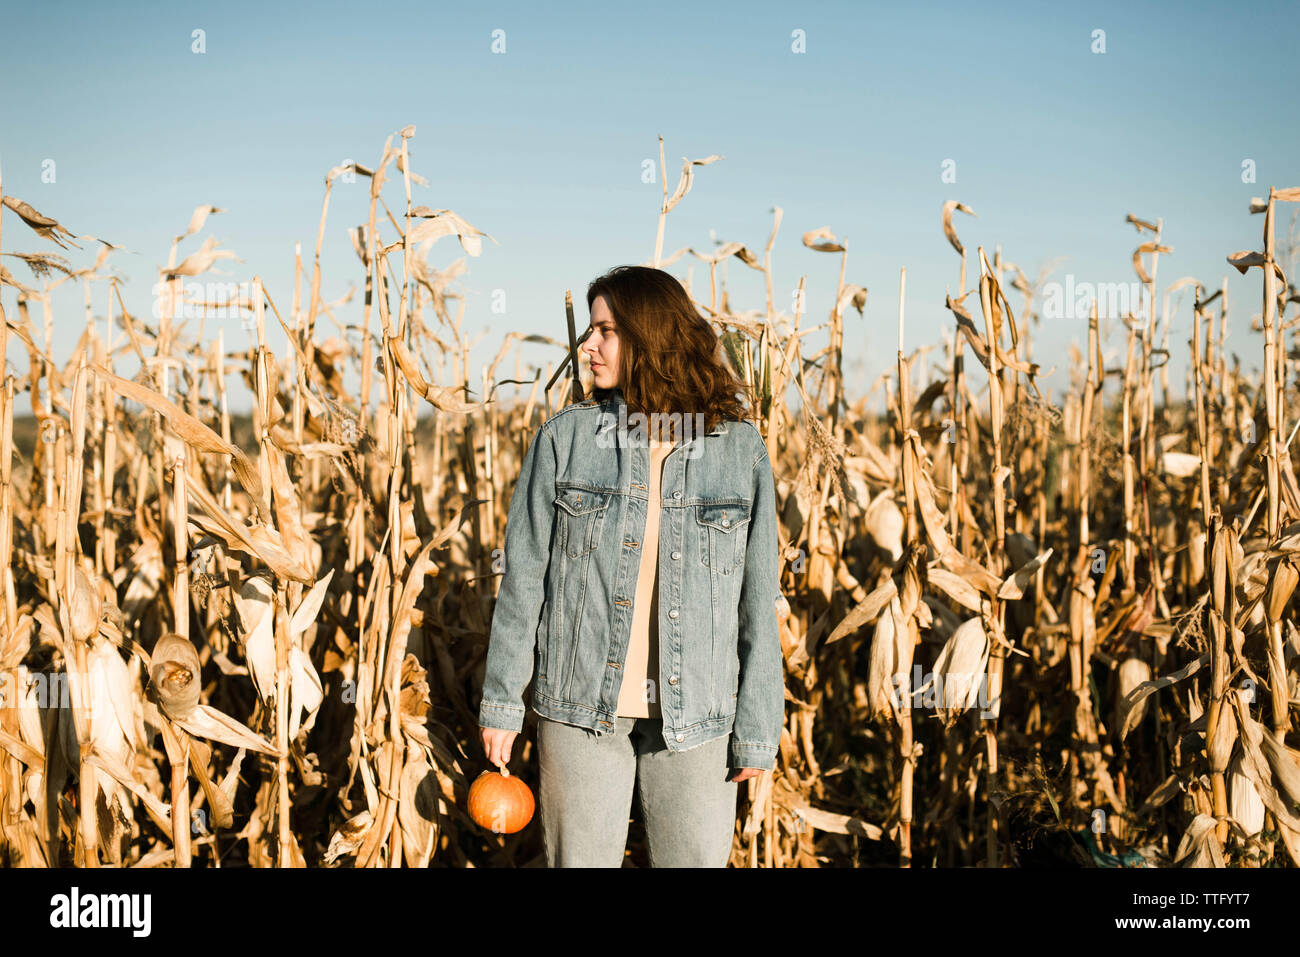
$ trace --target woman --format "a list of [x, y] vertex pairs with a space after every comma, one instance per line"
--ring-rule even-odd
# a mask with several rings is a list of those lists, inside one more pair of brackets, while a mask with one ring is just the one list
[[784, 717], [784, 670], [777, 623], [778, 545], [773, 475], [765, 442], [737, 397], [745, 388], [719, 359], [718, 337], [674, 277], [658, 269], [622, 265], [594, 281], [587, 291], [592, 331], [583, 346], [595, 380], [594, 398], [562, 409], [539, 426], [527, 450], [508, 510], [504, 572], [492, 623], [479, 717], [482, 743], [489, 761], [504, 768], [523, 723], [525, 686], [532, 682], [532, 705], [539, 717], [540, 808], [548, 866], [622, 866], [635, 783], [645, 825], [651, 866], [726, 866], [734, 834], [737, 783], [773, 769]]

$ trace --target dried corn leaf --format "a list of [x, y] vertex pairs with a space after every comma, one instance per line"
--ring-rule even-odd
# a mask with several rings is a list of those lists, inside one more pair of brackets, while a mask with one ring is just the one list
[[333, 576], [335, 569], [331, 568], [329, 572], [303, 597], [293, 615], [289, 625], [289, 635], [292, 640], [304, 632], [315, 622]]
[[236, 608], [243, 630], [241, 635], [244, 655], [249, 665], [249, 673], [259, 698], [267, 700], [275, 690], [277, 678], [276, 653], [273, 630], [274, 616], [274, 592], [269, 582], [261, 576], [254, 576], [244, 582], [235, 598]]
[[294, 646], [290, 651], [289, 661], [290, 671], [290, 720], [289, 735], [291, 740], [297, 738], [300, 727], [309, 730], [313, 725], [319, 708], [324, 699], [323, 685], [310, 658], [301, 648]]
[[830, 644], [856, 631], [863, 625], [876, 620], [883, 608], [891, 601], [898, 597], [897, 587], [891, 578], [875, 589], [862, 601], [852, 609], [825, 640], [822, 644]]
[[1196, 815], [1184, 834], [1176, 851], [1174, 866], [1197, 868], [1210, 867], [1221, 868], [1225, 866], [1221, 848], [1215, 832], [1217, 822], [1212, 815], [1202, 813]]
[[1132, 259], [1134, 268], [1143, 283], [1150, 284], [1153, 280], [1145, 269], [1141, 257], [1143, 253], [1172, 253], [1172, 248], [1152, 242], [1142, 243], [1134, 252]]
[[224, 212], [224, 210], [211, 205], [202, 205], [195, 208], [186, 231], [174, 240], [178, 242], [189, 236], [194, 234], [201, 230], [208, 216]]
[[666, 213], [672, 210], [689, 191], [693, 181], [692, 165], [707, 165], [724, 158], [720, 155], [714, 154], [702, 159], [688, 160], [683, 156], [683, 165], [679, 182], [673, 194], [664, 204], [662, 212]]
[[19, 761], [38, 771], [44, 771], [45, 761], [40, 751], [18, 738], [12, 736], [2, 728], [0, 728], [0, 748], [2, 748]]
[[436, 544], [436, 539], [430, 539], [414, 557], [409, 567], [397, 608], [394, 613], [394, 625], [388, 645], [386, 663], [382, 673], [385, 686], [390, 686], [397, 676], [397, 669], [406, 653], [406, 648], [412, 623], [415, 602], [424, 586], [424, 579], [433, 566], [428, 556]]
[[1054, 550], [1050, 547], [1045, 551], [1017, 570], [1002, 583], [997, 592], [997, 598], [1005, 600], [1017, 600], [1023, 597], [1024, 591], [1034, 579], [1039, 569], [1045, 564]]
[[482, 403], [467, 402], [460, 398], [464, 390], [454, 387], [437, 387], [425, 381], [405, 344], [397, 336], [391, 336], [387, 341], [395, 362], [410, 385], [422, 396], [442, 411], [463, 414], [471, 413], [482, 408]]
[[848, 814], [842, 814], [815, 807], [800, 798], [790, 797], [787, 804], [793, 812], [813, 829], [828, 833], [843, 834], [852, 834], [872, 840], [881, 840], [884, 836], [884, 832], [880, 827]]
[[221, 539], [229, 549], [243, 552], [255, 556], [281, 577], [306, 583], [313, 580], [314, 576], [309, 568], [296, 561], [288, 552], [276, 530], [263, 525], [246, 526], [225, 512], [200, 481], [187, 471], [185, 476], [187, 488], [193, 501], [206, 515], [192, 511], [187, 519], [209, 534]]
[[87, 755], [86, 762], [107, 773], [115, 780], [134, 794], [144, 803], [153, 816], [166, 830], [170, 832], [170, 805], [161, 803], [145, 786], [138, 782], [128, 768], [112, 756], [92, 751]]
[[1137, 814], [1139, 818], [1169, 802], [1183, 790], [1177, 774], [1170, 774], [1148, 797], [1139, 808]]
[[229, 250], [219, 250], [215, 247], [219, 245], [215, 237], [209, 236], [198, 251], [186, 257], [176, 268], [163, 270], [163, 277], [168, 280], [178, 277], [199, 275], [209, 270], [219, 259], [234, 259], [240, 262], [244, 261], [233, 252]]
[[943, 592], [950, 598], [969, 610], [979, 613], [981, 600], [978, 590], [964, 578], [942, 567], [937, 562], [928, 566], [927, 579], [929, 583]]
[[828, 225], [805, 232], [802, 236], [802, 243], [806, 247], [815, 251], [828, 252], [844, 252], [845, 248], [841, 243], [835, 240], [833, 232]]
[[340, 857], [354, 855], [375, 823], [371, 812], [366, 810], [345, 822], [331, 837], [323, 860], [326, 865], [333, 865]]
[[287, 469], [283, 456], [277, 449], [263, 447], [262, 454], [266, 457], [273, 495], [273, 509], [276, 515], [278, 532], [283, 542], [284, 549], [291, 560], [299, 569], [309, 569], [314, 565], [312, 542], [304, 530], [301, 521], [301, 504]]
[[482, 249], [482, 237], [492, 238], [448, 209], [435, 210], [433, 215], [408, 231], [406, 240], [412, 245], [429, 240], [435, 240], [450, 235], [456, 235], [466, 253], [472, 256], [480, 256]]
[[[1233, 253], [1227, 257], [1227, 261], [1238, 270], [1240, 274], [1245, 274], [1250, 267], [1257, 266], [1262, 268], [1267, 261], [1266, 253], [1250, 250], [1244, 250]], [[1287, 284], [1285, 275], [1278, 263], [1274, 260], [1273, 267], [1281, 288], [1285, 289]]]
[[1267, 734], [1251, 716], [1243, 695], [1229, 695], [1236, 711], [1242, 748], [1240, 770], [1253, 783], [1260, 798], [1280, 821], [1294, 830], [1300, 830], [1300, 817], [1297, 817], [1294, 800], [1278, 792], [1274, 785], [1271, 767], [1263, 742]]
[[1156, 225], [1138, 218], [1129, 213], [1126, 217], [1125, 222], [1133, 224], [1139, 233], [1144, 229], [1153, 233], [1159, 232]]
[[[0, 262], [0, 286], [10, 286], [18, 290], [24, 299], [41, 300], [41, 293], [17, 280], [4, 265]], [[28, 345], [33, 353], [39, 352], [35, 348], [26, 332], [12, 323], [6, 322], [7, 328], [20, 336]]]
[[917, 499], [927, 536], [944, 566], [969, 582], [990, 597], [996, 596], [1002, 584], [992, 573], [982, 566], [958, 552], [948, 538], [943, 518], [933, 500], [933, 490], [929, 476], [920, 468], [917, 462], [914, 443], [918, 440], [913, 438], [908, 441], [906, 454], [912, 455]]
[[230, 828], [233, 824], [233, 805], [230, 796], [213, 783], [209, 770], [212, 751], [200, 741], [193, 739], [189, 743], [189, 762], [208, 802], [212, 826], [216, 828]]
[[976, 216], [972, 209], [965, 204], [957, 201], [950, 200], [945, 202], [942, 212], [942, 223], [945, 236], [958, 254], [964, 254], [964, 248], [955, 231], [952, 221], [952, 215], [954, 210], [963, 212], [972, 216]]
[[278, 757], [280, 752], [269, 742], [235, 719], [212, 707], [199, 704], [183, 720], [175, 721], [178, 727], [195, 736], [252, 750]]
[[1122, 721], [1119, 734], [1121, 742], [1136, 724], [1142, 713], [1138, 706], [1151, 694], [1163, 688], [1168, 687], [1191, 676], [1209, 662], [1209, 653], [1207, 652], [1176, 671], [1165, 676], [1141, 683], [1121, 700], [1120, 710]]
[[1297, 763], [1295, 752], [1275, 739], [1272, 734], [1261, 734], [1260, 746], [1280, 791], [1295, 805], [1300, 805], [1300, 763]]
[[62, 248], [66, 248], [70, 245], [76, 248], [81, 248], [70, 241], [74, 234], [52, 219], [41, 214], [28, 204], [11, 195], [4, 195], [2, 204], [11, 209], [33, 230], [40, 236], [57, 244]]
[[408, 758], [403, 767], [399, 782], [398, 820], [402, 833], [402, 851], [407, 866], [413, 868], [427, 868], [437, 842], [439, 815], [438, 809], [439, 795], [438, 779], [431, 769], [422, 748], [408, 748]]
[[185, 443], [200, 451], [230, 455], [236, 477], [255, 503], [259, 504], [262, 497], [261, 483], [256, 470], [241, 449], [225, 440], [210, 428], [191, 416], [165, 397], [139, 384], [115, 375], [99, 364], [89, 366], [91, 371], [110, 384], [117, 393], [147, 406], [160, 414]]

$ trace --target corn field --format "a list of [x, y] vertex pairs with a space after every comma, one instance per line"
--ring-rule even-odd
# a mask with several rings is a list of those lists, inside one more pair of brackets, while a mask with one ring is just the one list
[[[803, 234], [804, 248], [840, 257], [831, 313], [822, 321], [776, 309], [773, 288], [806, 284], [771, 268], [781, 209], [763, 249], [736, 242], [663, 254], [665, 219], [716, 156], [686, 162], [671, 197], [664, 186], [651, 265], [700, 264], [709, 280], [687, 286], [738, 375], [752, 387], [778, 484], [787, 705], [778, 766], [740, 788], [732, 867], [1300, 867], [1300, 636], [1295, 625], [1300, 557], [1300, 487], [1292, 458], [1300, 297], [1287, 277], [1295, 244], [1278, 253], [1274, 218], [1300, 199], [1300, 188], [1272, 189], [1249, 208], [1264, 223], [1259, 250], [1223, 251], [1233, 282], [1156, 281], [1174, 255], [1160, 220], [1128, 215], [1143, 305], [1118, 318], [1121, 360], [1106, 367], [1097, 301], [1077, 331], [1087, 349], [1046, 362], [1033, 349], [1043, 290], [1000, 252], [968, 254], [952, 218], [973, 210], [950, 200], [935, 223], [935, 241], [954, 250], [945, 341], [919, 345], [910, 338], [905, 304], [939, 294], [900, 283], [900, 314], [866, 322], [868, 291], [844, 278], [856, 265], [828, 226]], [[6, 366], [0, 410], [0, 860], [13, 867], [542, 867], [540, 821], [511, 836], [482, 830], [465, 813], [468, 786], [485, 766], [475, 716], [513, 482], [533, 430], [572, 398], [568, 341], [511, 332], [488, 367], [468, 368], [474, 316], [453, 286], [465, 261], [440, 271], [428, 257], [441, 237], [478, 256], [485, 234], [452, 211], [412, 205], [411, 126], [388, 138], [378, 162], [329, 170], [310, 262], [298, 252], [293, 290], [270, 289], [254, 274], [224, 301], [188, 301], [185, 284], [235, 255], [204, 233], [217, 209], [200, 205], [160, 271], [157, 321], [133, 314], [111, 265], [118, 248], [73, 231], [0, 188], [0, 277], [12, 307], [0, 325], [0, 353], [26, 350], [27, 368]], [[349, 228], [355, 271], [329, 283], [364, 282], [364, 302], [325, 301], [321, 265], [332, 188], [342, 175], [369, 184], [369, 221]], [[843, 360], [868, 350], [897, 352], [897, 364], [864, 395], [847, 396]], [[742, 310], [727, 295], [725, 266], [760, 272], [767, 302]], [[511, 769], [537, 790], [533, 719], [514, 745]], [[1191, 300], [1191, 340], [1170, 342], [1171, 298]], [[1040, 390], [1041, 368], [1068, 363], [1073, 380], [1061, 396]], [[80, 333], [66, 366], [53, 361], [54, 324]], [[229, 412], [232, 380], [254, 397], [251, 418]], [[1181, 399], [1170, 393], [1170, 355], [1189, 359]], [[86, 244], [99, 246], [94, 263], [78, 268], [58, 252]], [[524, 342], [553, 354], [545, 369], [523, 369]], [[628, 866], [646, 866], [634, 826]], [[289, 346], [277, 357], [267, 343], [277, 325]]]

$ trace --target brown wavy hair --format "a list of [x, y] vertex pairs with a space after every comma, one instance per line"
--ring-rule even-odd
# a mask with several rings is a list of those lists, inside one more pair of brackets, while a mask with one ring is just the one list
[[[711, 323], [700, 314], [684, 288], [674, 276], [658, 268], [621, 264], [591, 282], [586, 293], [589, 310], [597, 296], [603, 296], [613, 316], [619, 339], [620, 386], [629, 412], [639, 412], [648, 417], [653, 413], [702, 414], [709, 432], [723, 419], [743, 420], [750, 414], [739, 396], [744, 396], [750, 409], [755, 408], [754, 395], [724, 360], [719, 337]], [[594, 389], [593, 397], [607, 399], [614, 389]]]

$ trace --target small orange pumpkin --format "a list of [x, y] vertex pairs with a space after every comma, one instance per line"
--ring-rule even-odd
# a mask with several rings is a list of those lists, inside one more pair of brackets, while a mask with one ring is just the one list
[[468, 811], [471, 818], [482, 827], [496, 833], [509, 834], [517, 832], [526, 826], [532, 818], [535, 806], [533, 794], [527, 785], [519, 777], [493, 770], [484, 770], [471, 785], [468, 798]]

